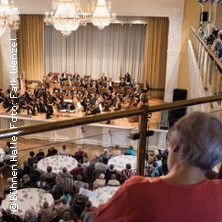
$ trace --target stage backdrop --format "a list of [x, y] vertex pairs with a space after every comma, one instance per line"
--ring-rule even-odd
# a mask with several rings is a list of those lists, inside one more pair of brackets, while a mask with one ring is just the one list
[[86, 27], [79, 27], [79, 29], [66, 38], [62, 36], [61, 32], [57, 31], [51, 26], [45, 26], [45, 40], [45, 73], [50, 72], [48, 71], [74, 73], [75, 70], [81, 75], [89, 74], [94, 78], [99, 78], [102, 72], [115, 80], [119, 80], [120, 74], [124, 75], [128, 71], [136, 81], [143, 81], [144, 56], [146, 33], [146, 25], [141, 24], [133, 25], [126, 24], [122, 25], [118, 24], [112, 24], [103, 30], [100, 30], [89, 23]]

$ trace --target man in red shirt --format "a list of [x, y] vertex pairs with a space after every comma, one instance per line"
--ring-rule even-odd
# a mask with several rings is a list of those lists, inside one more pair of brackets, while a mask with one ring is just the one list
[[94, 219], [95, 222], [138, 222], [148, 221], [155, 222], [195, 222], [199, 221], [204, 222], [222, 222], [222, 180], [208, 180], [205, 176], [206, 171], [210, 170], [217, 164], [222, 161], [222, 125], [216, 117], [202, 112], [193, 112], [184, 117], [174, 125], [171, 131], [169, 142], [170, 151], [169, 152], [168, 163], [169, 173], [165, 176], [157, 178], [148, 178], [135, 176], [125, 182], [108, 202], [97, 209]]

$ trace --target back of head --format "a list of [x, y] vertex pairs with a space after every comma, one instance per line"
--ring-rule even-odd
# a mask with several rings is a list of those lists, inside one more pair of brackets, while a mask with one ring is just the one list
[[49, 206], [49, 204], [46, 200], [43, 204], [43, 208], [48, 208]]
[[66, 173], [67, 172], [67, 168], [65, 166], [63, 169], [63, 173]]
[[77, 181], [81, 181], [82, 179], [82, 175], [78, 174], [77, 177]]
[[99, 176], [99, 179], [104, 179], [105, 178], [105, 174], [101, 173]]
[[52, 172], [52, 167], [50, 166], [47, 167], [47, 172], [50, 173]]
[[111, 177], [112, 180], [116, 180], [116, 175], [114, 174], [112, 174]]
[[179, 120], [171, 129], [169, 144], [171, 148], [174, 147], [179, 147], [178, 152], [175, 153], [176, 156], [181, 163], [185, 165], [190, 166], [198, 167], [203, 170], [209, 170], [213, 168], [216, 164], [222, 161], [222, 124], [217, 118], [212, 115], [202, 112], [192, 112]]
[[131, 164], [127, 163], [126, 165], [126, 169], [130, 170], [131, 168]]

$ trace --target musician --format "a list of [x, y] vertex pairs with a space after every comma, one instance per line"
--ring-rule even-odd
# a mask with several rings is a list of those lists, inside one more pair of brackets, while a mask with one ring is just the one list
[[149, 84], [148, 86], [147, 81], [145, 81], [144, 84], [142, 91], [142, 93], [145, 93], [149, 91]]
[[122, 78], [120, 83], [119, 86], [120, 88], [124, 88], [126, 84], [123, 78]]
[[47, 103], [46, 105], [42, 97], [41, 98], [40, 97], [37, 105], [38, 109], [39, 114], [40, 113], [47, 113]]
[[106, 78], [105, 73], [102, 73], [101, 78], [100, 76], [101, 83], [102, 81], [102, 80], [106, 82], [107, 80], [107, 76]]
[[68, 80], [66, 73], [67, 72], [63, 72], [60, 77], [60, 86], [64, 85], [63, 84], [63, 81], [66, 80]]
[[18, 102], [18, 107], [17, 112], [20, 113], [20, 110], [23, 109], [27, 110], [27, 114], [30, 114], [30, 111], [33, 115], [34, 113], [34, 111], [31, 104], [30, 105], [30, 101], [25, 99], [24, 95], [23, 97], [20, 98]]
[[90, 96], [90, 104], [94, 106], [96, 103], [97, 99], [94, 93], [91, 93]]
[[80, 84], [80, 86], [86, 89], [87, 87], [87, 85], [84, 79], [83, 79]]
[[72, 77], [74, 81], [79, 81], [80, 80], [80, 76], [76, 71], [73, 75], [73, 77]]
[[109, 78], [109, 81], [107, 81], [107, 85], [106, 89], [109, 90], [113, 91], [111, 90], [113, 90], [113, 86], [114, 82], [113, 83], [112, 78]]
[[3, 102], [3, 108], [7, 109], [6, 112], [9, 112], [12, 108], [13, 104], [11, 99], [10, 98], [10, 94], [8, 94], [4, 97]]
[[1, 88], [0, 91], [0, 103], [3, 102], [4, 96], [4, 94]]
[[133, 79], [132, 78], [129, 84], [129, 86], [133, 89], [135, 89], [136, 83], [135, 85], [135, 80]]
[[129, 73], [130, 72], [126, 72], [125, 77], [125, 81], [126, 83], [130, 83], [131, 81], [131, 77]]
[[46, 113], [46, 119], [51, 118], [51, 116], [52, 116], [54, 112], [53, 113], [53, 108], [52, 104], [47, 104], [46, 107], [47, 108]]

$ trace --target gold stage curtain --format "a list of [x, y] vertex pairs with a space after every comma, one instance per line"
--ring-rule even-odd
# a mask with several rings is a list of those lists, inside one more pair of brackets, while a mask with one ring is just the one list
[[167, 47], [168, 45], [168, 32], [169, 22], [168, 18], [163, 17], [150, 17], [147, 22], [146, 41], [145, 51], [144, 66], [144, 81], [147, 81], [151, 89], [150, 94], [152, 97], [163, 98], [164, 96], [165, 81], [166, 73]]
[[41, 80], [44, 74], [44, 28], [43, 15], [21, 15], [20, 18], [20, 27], [18, 31], [18, 45], [19, 75], [21, 75], [22, 71], [25, 71], [25, 78], [28, 80]]
[[0, 87], [2, 90], [3, 86], [3, 72], [2, 59], [2, 51], [0, 47]]

